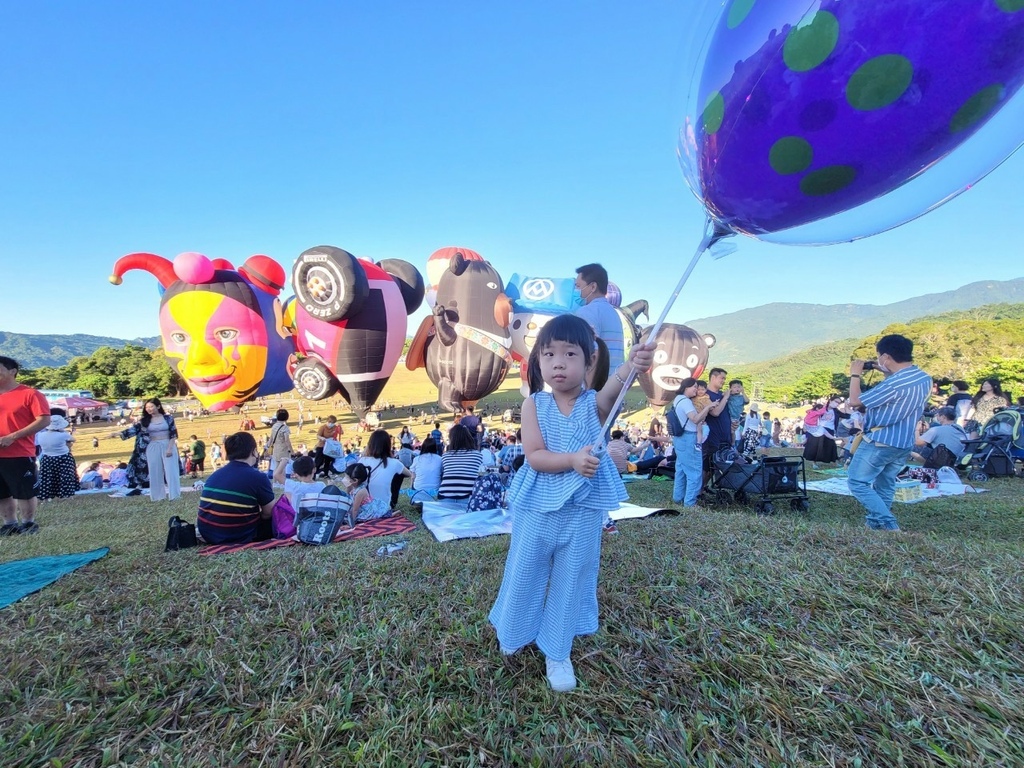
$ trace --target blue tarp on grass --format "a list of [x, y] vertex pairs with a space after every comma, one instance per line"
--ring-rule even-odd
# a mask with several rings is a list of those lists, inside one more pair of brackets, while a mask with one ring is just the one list
[[108, 546], [87, 552], [48, 556], [43, 556], [0, 564], [0, 608], [3, 608], [33, 593], [52, 583], [64, 575], [105, 556], [109, 551]]

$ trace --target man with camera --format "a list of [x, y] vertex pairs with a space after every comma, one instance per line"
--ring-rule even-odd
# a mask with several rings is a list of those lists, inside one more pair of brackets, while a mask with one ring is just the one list
[[[895, 493], [896, 476], [905, 465], [915, 444], [916, 428], [931, 391], [932, 379], [913, 364], [913, 342], [902, 335], [893, 334], [882, 337], [876, 344], [877, 361], [852, 360], [850, 367], [850, 405], [862, 405], [866, 408], [864, 436], [850, 463], [848, 474], [848, 482], [851, 493], [866, 510], [866, 524], [870, 529], [896, 531], [900, 530], [891, 508]], [[865, 392], [861, 392], [861, 375], [864, 370], [880, 370], [886, 378]]]

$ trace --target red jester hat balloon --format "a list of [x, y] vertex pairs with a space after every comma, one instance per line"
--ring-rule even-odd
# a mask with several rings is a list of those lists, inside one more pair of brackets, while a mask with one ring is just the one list
[[406, 342], [407, 316], [422, 304], [424, 293], [423, 277], [413, 266], [401, 260], [389, 259], [376, 264], [357, 258], [342, 249], [331, 246], [318, 246], [301, 253], [293, 269], [294, 299], [286, 309], [294, 329], [297, 349], [303, 357], [293, 369], [294, 388], [305, 398], [318, 401], [339, 392], [360, 416], [364, 416], [376, 401], [394, 370]]
[[411, 371], [425, 366], [429, 378], [438, 388], [438, 404], [444, 408], [458, 411], [495, 391], [504, 379], [511, 363], [509, 323], [511, 314], [511, 303], [505, 294], [501, 277], [488, 262], [469, 259], [457, 252], [440, 278], [433, 316], [425, 318], [411, 344], [405, 363]]
[[227, 261], [212, 261], [199, 253], [182, 253], [172, 262], [155, 254], [135, 253], [119, 259], [110, 280], [114, 284], [121, 284], [123, 273], [132, 269], [143, 269], [155, 275], [163, 289], [160, 305], [159, 320], [164, 354], [201, 404], [210, 411], [224, 411], [256, 397], [290, 391], [291, 382], [287, 372], [288, 359], [294, 350], [292, 339], [282, 324], [282, 308], [278, 297], [284, 281], [284, 270], [268, 256], [253, 256], [236, 272]]

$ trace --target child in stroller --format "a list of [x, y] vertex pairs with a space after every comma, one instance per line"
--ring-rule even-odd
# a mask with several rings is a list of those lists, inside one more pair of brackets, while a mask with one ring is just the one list
[[979, 438], [964, 441], [965, 452], [959, 463], [959, 467], [966, 470], [970, 481], [984, 481], [992, 477], [1012, 476], [1016, 474], [1016, 461], [1024, 462], [1024, 407], [1012, 406], [997, 411], [985, 425]]

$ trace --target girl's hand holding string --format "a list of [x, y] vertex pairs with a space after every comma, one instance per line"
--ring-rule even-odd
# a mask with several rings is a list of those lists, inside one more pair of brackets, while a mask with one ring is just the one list
[[600, 463], [599, 457], [590, 454], [593, 446], [587, 445], [572, 455], [572, 466], [575, 471], [584, 477], [589, 478], [594, 476]]

